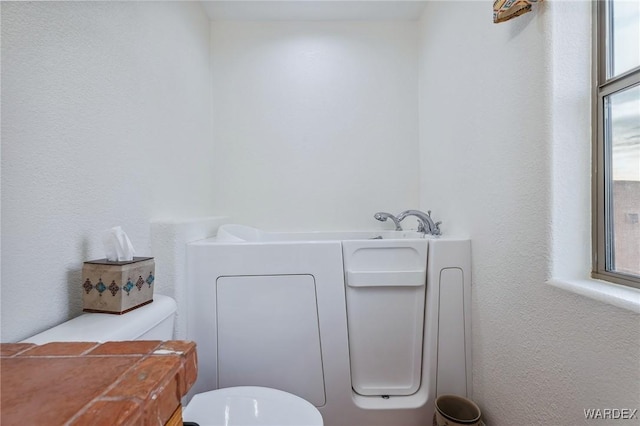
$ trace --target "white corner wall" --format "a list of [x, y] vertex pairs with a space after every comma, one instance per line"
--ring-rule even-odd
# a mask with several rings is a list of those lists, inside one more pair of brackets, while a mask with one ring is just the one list
[[313, 22], [309, 21], [247, 22], [213, 21], [212, 26], [213, 136], [216, 153], [215, 176], [217, 183], [215, 197], [220, 209], [217, 213], [229, 217], [236, 222], [269, 229], [306, 230], [339, 229], [360, 229], [381, 226], [373, 218], [373, 213], [383, 210], [395, 213], [418, 205], [418, 66], [417, 22]]
[[1, 341], [17, 341], [81, 313], [81, 262], [104, 256], [99, 233], [110, 226], [122, 225], [134, 244], [138, 255], [152, 255], [150, 244], [150, 222], [154, 219], [208, 216], [213, 210], [211, 120], [210, 23], [199, 2], [2, 2], [2, 11], [2, 260]]
[[[590, 2], [545, 2], [534, 6], [535, 11], [499, 25], [491, 23], [491, 4], [484, 1], [429, 2], [421, 23], [420, 103], [421, 173], [421, 208], [434, 210], [434, 216], [444, 221], [443, 231], [469, 234], [472, 239], [472, 281], [473, 397], [482, 409], [488, 424], [498, 426], [543, 424], [573, 425], [594, 423], [585, 419], [584, 409], [640, 408], [640, 318], [637, 314], [546, 285], [554, 262], [553, 256], [572, 249], [557, 246], [568, 241], [589, 243], [588, 219], [581, 218], [573, 228], [585, 235], [557, 239], [551, 232], [568, 220], [563, 214], [576, 214], [576, 208], [562, 209], [563, 204], [587, 206], [583, 214], [589, 215], [589, 203], [584, 201], [590, 181], [584, 161], [589, 158], [589, 109], [583, 105], [590, 100]], [[574, 161], [556, 156], [568, 153], [557, 145], [566, 143], [576, 148]], [[578, 246], [574, 255], [562, 258], [583, 261], [585, 248]], [[563, 175], [572, 191], [552, 180]], [[564, 123], [558, 123], [554, 116], [560, 106], [563, 110]], [[570, 85], [556, 84], [571, 75], [574, 79]], [[571, 138], [582, 138], [582, 148]], [[575, 132], [566, 131], [569, 125], [575, 126]], [[565, 56], [559, 46], [570, 49]]]

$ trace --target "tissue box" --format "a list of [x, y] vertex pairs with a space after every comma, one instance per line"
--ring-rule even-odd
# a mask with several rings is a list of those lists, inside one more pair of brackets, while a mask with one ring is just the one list
[[96, 312], [122, 314], [153, 301], [153, 294], [155, 274], [155, 260], [151, 257], [135, 257], [130, 261], [110, 261], [103, 259], [84, 262], [83, 269], [83, 310], [87, 312]]

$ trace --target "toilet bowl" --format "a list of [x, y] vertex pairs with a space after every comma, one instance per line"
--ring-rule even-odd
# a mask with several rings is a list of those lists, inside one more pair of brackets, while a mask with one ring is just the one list
[[[320, 412], [309, 402], [292, 394], [271, 388], [244, 386], [227, 388], [202, 393], [194, 396], [183, 412], [183, 421], [196, 423], [200, 426], [322, 426], [323, 422]], [[160, 295], [154, 295], [154, 302], [122, 315], [87, 313], [21, 341], [25, 343], [45, 344], [50, 342], [73, 341], [97, 342], [137, 340], [171, 340], [173, 336], [174, 321], [177, 306], [172, 298]]]
[[292, 394], [274, 389], [261, 387], [241, 386], [210, 391], [195, 395], [183, 413], [184, 420], [196, 423], [200, 426], [215, 426], [219, 425], [232, 426], [321, 426], [323, 421], [319, 411], [307, 401]]

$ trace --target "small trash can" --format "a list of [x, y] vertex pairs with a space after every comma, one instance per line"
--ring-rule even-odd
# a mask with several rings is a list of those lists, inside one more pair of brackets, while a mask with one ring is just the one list
[[435, 405], [435, 413], [433, 425], [436, 426], [482, 426], [485, 424], [481, 422], [481, 409], [472, 401], [463, 397], [455, 395], [442, 395], [436, 398]]

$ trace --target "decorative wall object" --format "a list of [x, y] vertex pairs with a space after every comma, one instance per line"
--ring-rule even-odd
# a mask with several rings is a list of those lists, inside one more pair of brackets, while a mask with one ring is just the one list
[[532, 10], [532, 4], [543, 0], [495, 0], [493, 6], [493, 23], [499, 23], [504, 22], [528, 12]]

